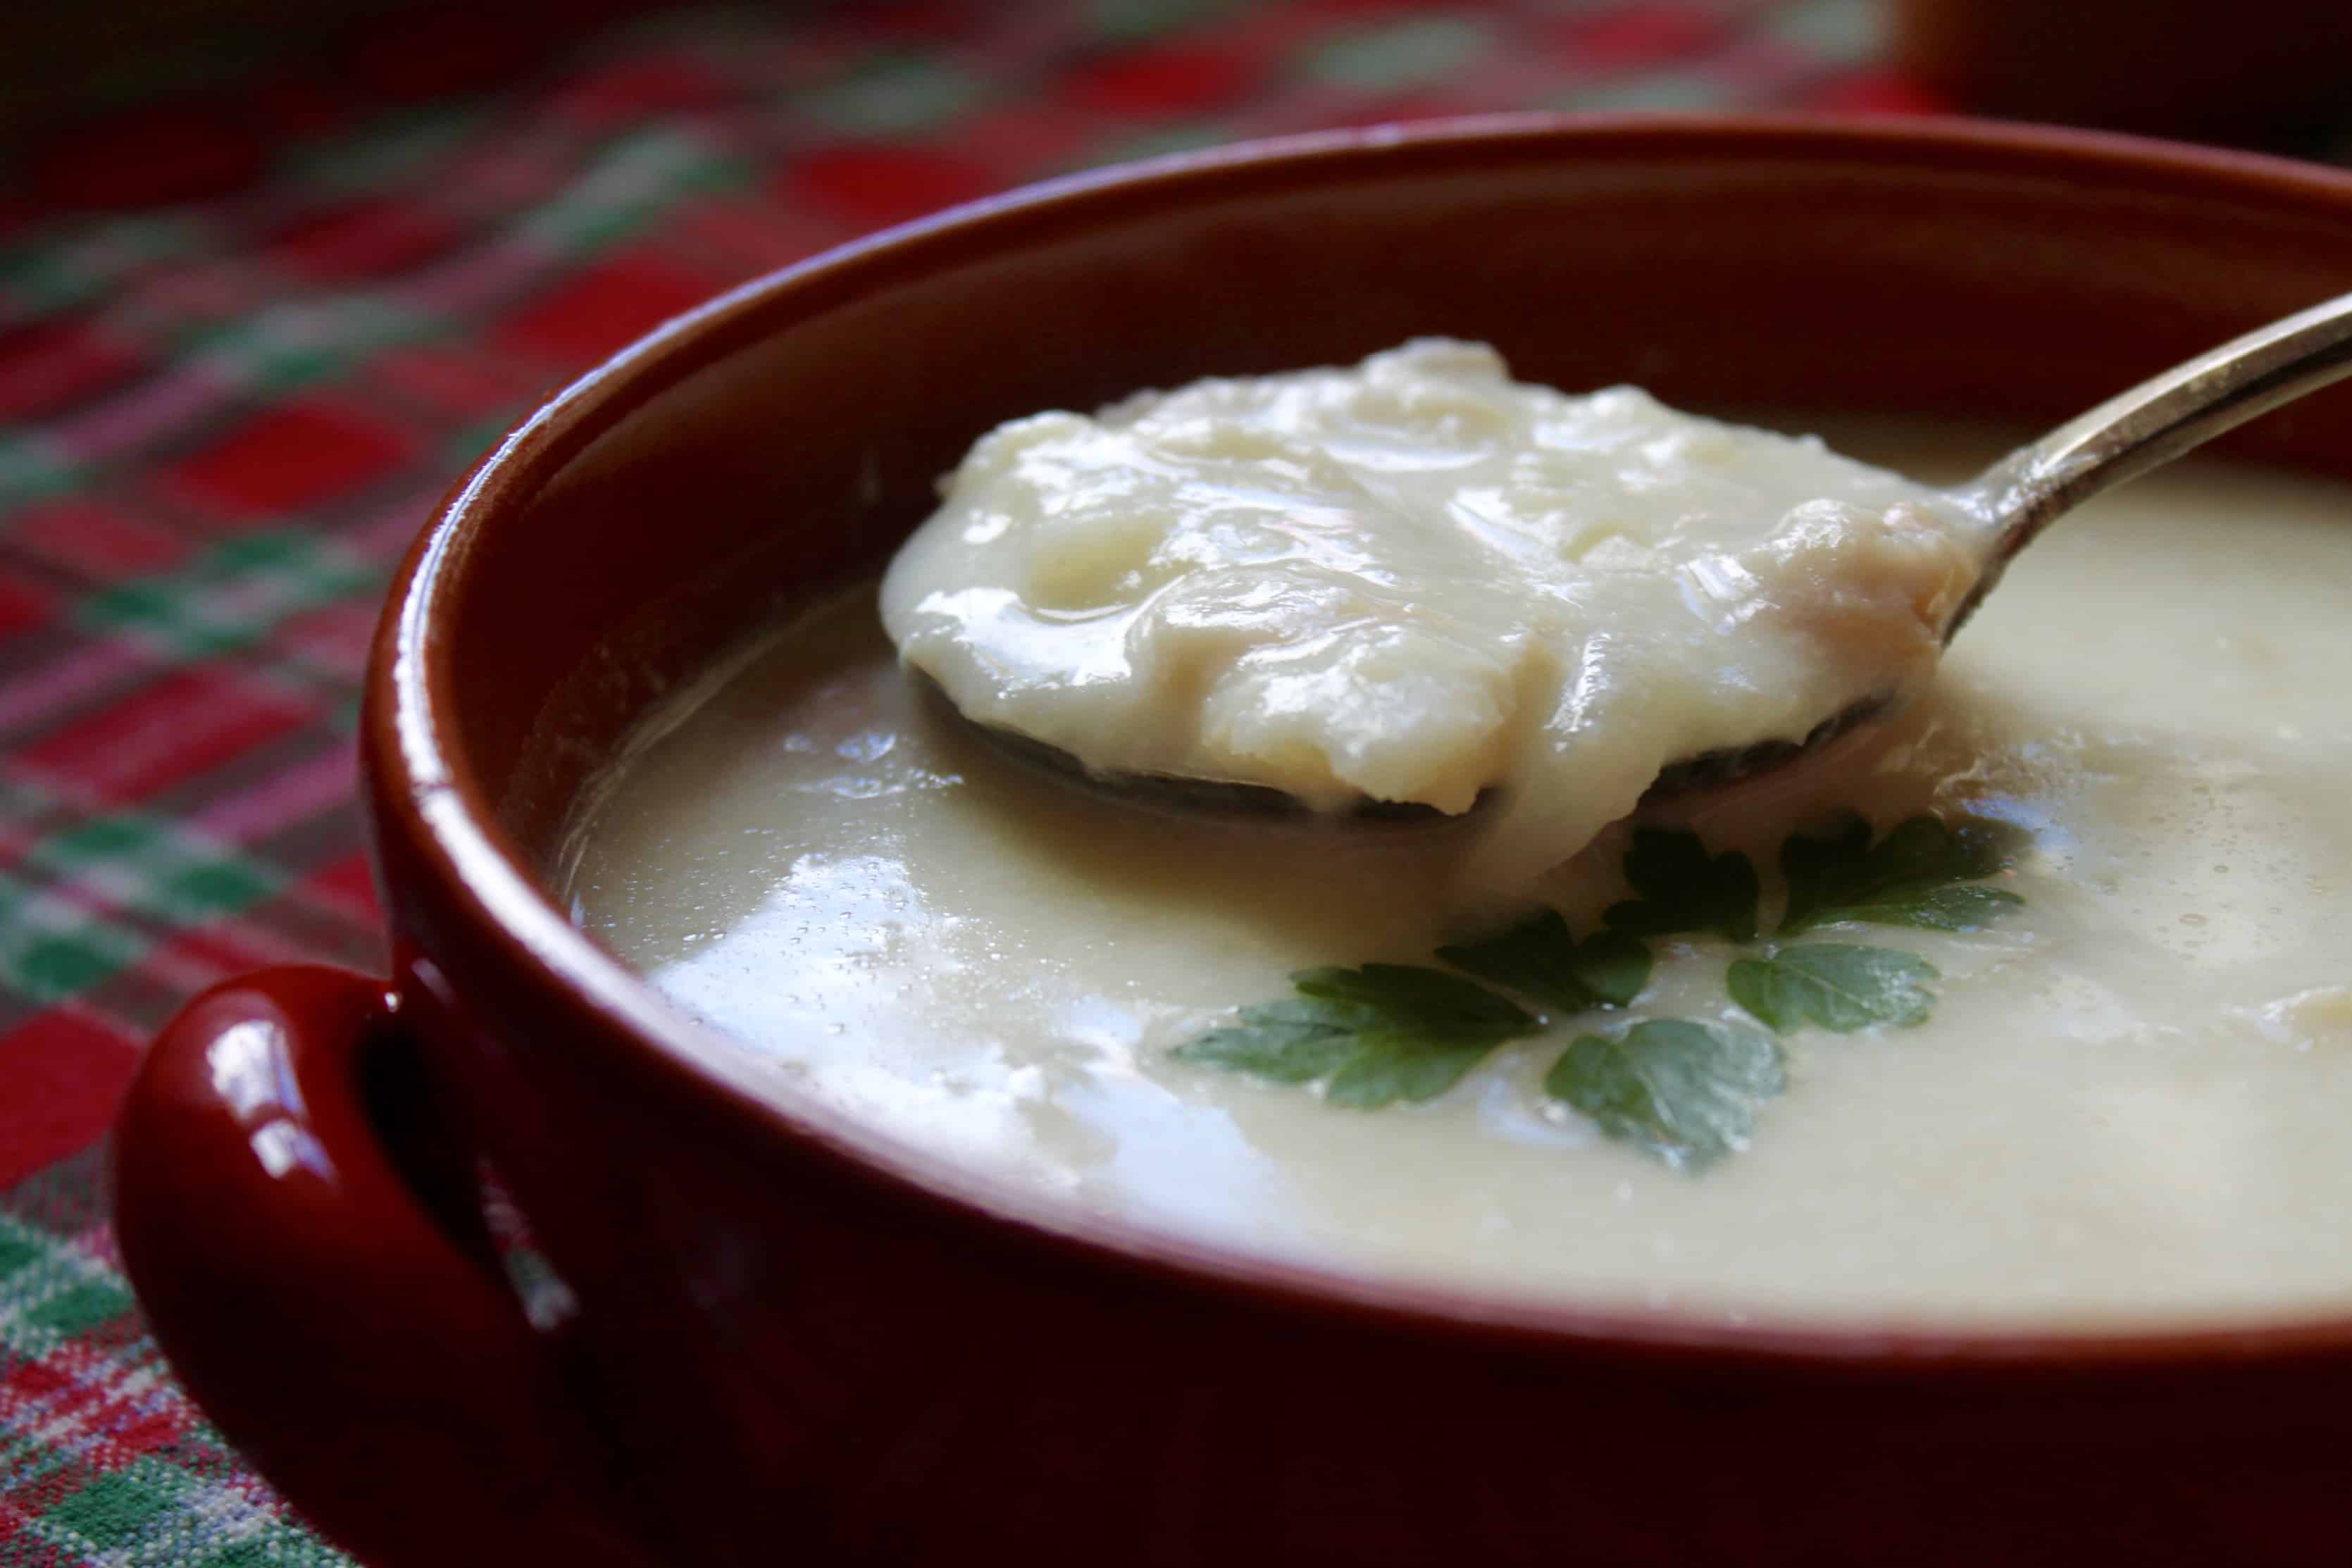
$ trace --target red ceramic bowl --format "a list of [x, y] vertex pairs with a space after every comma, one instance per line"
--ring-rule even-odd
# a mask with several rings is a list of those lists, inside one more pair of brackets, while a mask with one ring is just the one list
[[[2352, 1420], [2352, 1320], [2231, 1331], [2082, 1337], [1756, 1328], [1507, 1304], [1437, 1289], [1358, 1284], [1055, 1208], [793, 1098], [735, 1047], [688, 1021], [564, 918], [545, 871], [564, 809], [637, 716], [753, 617], [877, 566], [972, 437], [1007, 416], [1201, 376], [1348, 360], [1416, 332], [1494, 339], [1523, 374], [1574, 388], [1631, 378], [1683, 405], [1855, 406], [2048, 421], [2228, 335], [2352, 285], [2352, 175], [2140, 142], [1962, 124], [1507, 121], [1309, 137], [1077, 178], [907, 226], [754, 283], [665, 327], [555, 398], [459, 487], [400, 574], [369, 678], [363, 767], [395, 947], [391, 982], [311, 969], [257, 974], [194, 1001], [150, 1055], [120, 1128], [120, 1243], [165, 1350], [216, 1422], [329, 1532], [383, 1563], [1088, 1561], [1153, 1563], [2315, 1563], [2352, 1553], [2339, 1455]], [[482, 1233], [473, 1173], [487, 1160], [516, 1197], [562, 1289], [526, 1322]], [[2240, 449], [2352, 475], [2352, 395], [2334, 394], [2249, 427]]]

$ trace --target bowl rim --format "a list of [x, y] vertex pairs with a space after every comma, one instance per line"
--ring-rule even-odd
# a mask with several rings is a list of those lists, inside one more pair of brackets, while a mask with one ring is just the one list
[[2352, 1355], [2352, 1310], [2238, 1323], [2041, 1328], [1815, 1318], [1777, 1310], [1733, 1323], [1722, 1306], [1635, 1310], [1337, 1269], [1218, 1244], [1165, 1224], [1113, 1218], [1014, 1187], [817, 1104], [762, 1071], [757, 1056], [674, 1005], [569, 918], [499, 819], [457, 740], [464, 682], [441, 651], [463, 590], [469, 542], [632, 408], [767, 333], [759, 318], [788, 300], [814, 311], [941, 260], [1053, 226], [1098, 220], [1180, 194], [1223, 199], [1289, 182], [1359, 179], [1465, 158], [1487, 165], [1563, 156], [1805, 155], [1859, 165], [1891, 162], [2147, 184], [2240, 199], [2326, 201], [2352, 219], [2352, 174], [2268, 156], [2105, 132], [1954, 119], [1526, 113], [1456, 118], [1289, 135], [1190, 152], [1045, 180], [881, 230], [732, 288], [656, 328], [551, 396], [491, 449], [442, 501], [396, 570], [369, 660], [362, 741], [376, 831], [401, 836], [404, 868], [427, 876], [462, 935], [552, 989], [568, 1011], [597, 1020], [570, 1048], [619, 1052], [701, 1113], [794, 1150], [908, 1210], [977, 1227], [1026, 1251], [1320, 1321], [1541, 1355], [1603, 1353], [1612, 1360], [1864, 1377], [2120, 1372], [2339, 1360]]

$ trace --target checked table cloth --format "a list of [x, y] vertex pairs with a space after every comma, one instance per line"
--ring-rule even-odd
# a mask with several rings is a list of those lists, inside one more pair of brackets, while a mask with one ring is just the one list
[[1869, 0], [1221, 4], [1212, 0], [1096, 0], [1085, 5], [850, 4], [749, 9], [550, 10], [529, 27], [501, 8], [399, 10], [333, 55], [240, 63], [234, 38], [200, 80], [133, 83], [94, 119], [30, 145], [0, 187], [0, 1563], [14, 1568], [343, 1564], [211, 1430], [164, 1366], [119, 1272], [102, 1184], [104, 1128], [144, 1037], [197, 988], [253, 965], [307, 960], [373, 966], [380, 941], [354, 790], [352, 735], [361, 669], [386, 574], [451, 479], [545, 394], [664, 318], [726, 287], [867, 230], [1025, 181], [1092, 164], [1253, 136], [1386, 120], [1498, 110], [1789, 108], [1892, 112], [1934, 105], [1874, 64]]

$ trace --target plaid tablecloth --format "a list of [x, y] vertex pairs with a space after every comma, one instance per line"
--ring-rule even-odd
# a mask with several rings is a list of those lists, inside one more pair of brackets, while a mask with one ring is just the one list
[[1920, 96], [1874, 67], [1870, 0], [1454, 5], [1097, 0], [1083, 5], [901, 5], [653, 13], [548, 52], [480, 16], [405, 12], [339, 56], [254, 71], [206, 97], [151, 95], [25, 152], [0, 199], [0, 1564], [36, 1565], [341, 1563], [203, 1422], [163, 1365], [117, 1267], [97, 1141], [145, 1035], [192, 991], [231, 971], [299, 958], [371, 965], [380, 941], [353, 799], [352, 729], [361, 665], [385, 573], [449, 479], [540, 396], [666, 316], [726, 286], [878, 225], [1076, 166], [1255, 135], [1395, 118], [1522, 108], [1915, 107]]

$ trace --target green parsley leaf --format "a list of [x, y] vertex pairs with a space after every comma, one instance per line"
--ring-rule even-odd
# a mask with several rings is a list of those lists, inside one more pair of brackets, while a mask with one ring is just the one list
[[1209, 1031], [1176, 1047], [1173, 1054], [1181, 1059], [1248, 1072], [1282, 1083], [1305, 1083], [1328, 1076], [1356, 1053], [1356, 1037], [1377, 1017], [1371, 1009], [1299, 998], [1243, 1007], [1234, 1023]]
[[1516, 990], [1571, 1014], [1600, 1006], [1624, 1006], [1647, 985], [1653, 962], [1647, 945], [1628, 932], [1609, 931], [1595, 932], [1580, 944], [1561, 915], [1549, 908], [1517, 925], [1477, 942], [1440, 947], [1436, 957], [1485, 980]]
[[1533, 1028], [1536, 1021], [1516, 1004], [1481, 985], [1437, 969], [1423, 966], [1374, 963], [1353, 969], [1333, 966], [1297, 971], [1289, 976], [1294, 986], [1306, 996], [1374, 1007], [1396, 1023], [1422, 1033], [1453, 1035], [1492, 1034], [1496, 1039]]
[[1914, 953], [1867, 945], [1820, 942], [1781, 948], [1769, 958], [1738, 960], [1729, 966], [1726, 982], [1734, 1002], [1783, 1034], [1809, 1020], [1835, 1032], [1850, 1032], [1877, 1022], [1909, 1026], [1926, 1021], [1937, 1001], [1929, 984], [1939, 977], [1935, 966]]
[[1290, 977], [1300, 997], [1243, 1008], [1234, 1021], [1175, 1047], [1179, 1059], [1244, 1071], [1279, 1082], [1304, 1083], [1328, 1077], [1326, 1097], [1331, 1103], [1362, 1109], [1431, 1099], [1446, 1091], [1500, 1041], [1534, 1031], [1538, 1021], [1510, 1000], [1468, 980], [1424, 966], [1374, 963], [1353, 969], [1330, 967], [1299, 971]]
[[1756, 934], [1759, 879], [1748, 856], [1735, 851], [1711, 857], [1696, 834], [1640, 827], [1622, 860], [1623, 874], [1640, 898], [1611, 906], [1602, 916], [1609, 928], [1639, 936], [1712, 931], [1737, 942], [1752, 941]]
[[1497, 1044], [1496, 1038], [1450, 1040], [1412, 1036], [1376, 1034], [1359, 1037], [1357, 1052], [1332, 1076], [1326, 1089], [1326, 1100], [1332, 1104], [1353, 1109], [1376, 1110], [1399, 1100], [1416, 1103], [1436, 1098], [1451, 1089]]
[[1925, 814], [1901, 823], [1873, 846], [1869, 823], [1851, 816], [1827, 836], [1792, 837], [1782, 845], [1780, 862], [1790, 892], [1780, 931], [1789, 935], [1838, 921], [1858, 921], [1958, 931], [1974, 931], [2023, 900], [2004, 889], [1972, 885], [2002, 870], [2004, 859], [1995, 828], [1990, 824], [1967, 820], [1950, 827]]
[[1593, 1119], [1609, 1136], [1633, 1142], [1673, 1168], [1695, 1172], [1746, 1144], [1752, 1132], [1757, 1105], [1780, 1091], [1784, 1079], [1780, 1047], [1770, 1037], [1750, 1028], [1671, 1019], [1644, 1020], [1614, 1036], [1581, 1036], [1559, 1057], [1544, 1079], [1545, 1091]]

